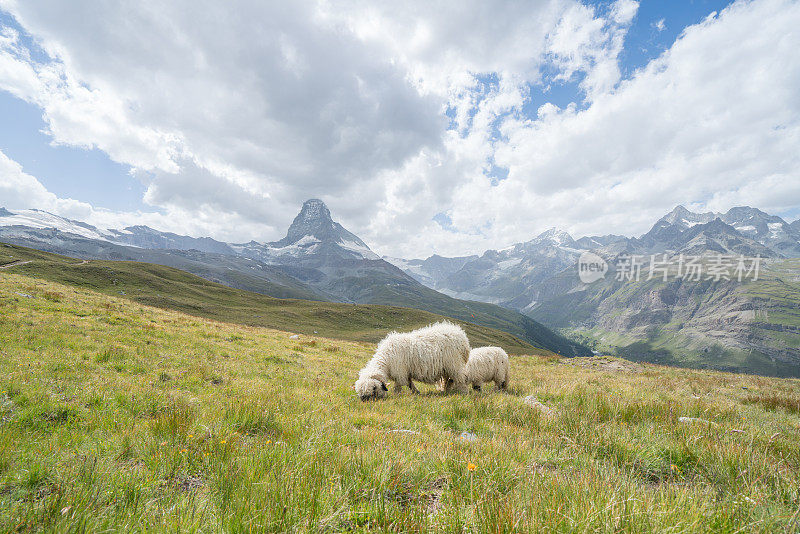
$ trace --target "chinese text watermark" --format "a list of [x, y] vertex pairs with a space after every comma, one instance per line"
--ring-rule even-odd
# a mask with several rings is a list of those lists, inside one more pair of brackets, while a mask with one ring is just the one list
[[[616, 281], [661, 280], [667, 282], [670, 278], [691, 281], [732, 281], [758, 280], [762, 260], [761, 256], [751, 257], [719, 254], [715, 255], [685, 255], [669, 256], [665, 254], [654, 254], [652, 255], [625, 255], [617, 258], [614, 267]], [[587, 252], [581, 255], [578, 262], [578, 270], [581, 281], [586, 284], [602, 279], [610, 269], [608, 263], [601, 257], [593, 253]]]

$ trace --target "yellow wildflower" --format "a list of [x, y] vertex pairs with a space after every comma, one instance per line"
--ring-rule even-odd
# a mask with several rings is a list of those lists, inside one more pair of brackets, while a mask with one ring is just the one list
[[475, 470], [477, 466], [474, 464], [470, 462], [469, 462], [467, 466], [467, 469], [471, 472]]

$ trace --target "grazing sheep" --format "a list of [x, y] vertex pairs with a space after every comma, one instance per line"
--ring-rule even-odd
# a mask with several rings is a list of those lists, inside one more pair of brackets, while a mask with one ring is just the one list
[[464, 366], [468, 358], [470, 348], [468, 338], [460, 326], [447, 322], [439, 322], [408, 333], [391, 332], [379, 343], [375, 355], [360, 372], [354, 387], [358, 395], [363, 400], [385, 397], [388, 391], [387, 384], [389, 380], [395, 381], [395, 392], [399, 393], [403, 386], [408, 386], [412, 392], [419, 393], [412, 380], [432, 384], [441, 379], [452, 383], [458, 392], [465, 392], [467, 388], [464, 376]]
[[471, 350], [464, 370], [467, 383], [472, 385], [473, 389], [480, 391], [481, 385], [485, 382], [494, 381], [499, 390], [506, 390], [508, 384], [510, 369], [509, 358], [506, 352], [500, 347], [479, 347]]

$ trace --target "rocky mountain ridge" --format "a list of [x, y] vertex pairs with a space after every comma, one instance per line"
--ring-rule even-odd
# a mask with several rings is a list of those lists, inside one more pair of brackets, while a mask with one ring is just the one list
[[131, 227], [121, 230], [101, 230], [83, 223], [32, 210], [0, 216], [0, 240], [51, 252], [83, 258], [136, 260], [176, 267], [230, 286], [275, 296], [357, 303], [394, 305], [420, 309], [506, 331], [535, 346], [570, 356], [589, 354], [587, 349], [552, 332], [527, 316], [512, 310], [481, 302], [458, 300], [427, 287], [372, 252], [362, 240], [333, 220], [327, 206], [317, 198], [305, 202], [282, 240], [265, 243], [228, 244], [206, 238], [195, 238], [160, 232], [143, 226]]
[[[281, 296], [414, 307], [502, 329], [567, 351], [574, 350], [538, 325], [539, 321], [601, 351], [612, 351], [629, 358], [677, 364], [800, 376], [800, 314], [792, 310], [800, 309], [800, 262], [786, 258], [800, 256], [798, 225], [750, 207], [733, 208], [724, 213], [693, 213], [680, 205], [657, 221], [649, 231], [638, 238], [612, 235], [575, 238], [553, 227], [528, 241], [478, 255], [449, 258], [435, 255], [423, 260], [379, 259], [363, 241], [334, 221], [324, 203], [313, 198], [305, 203], [282, 239], [274, 242], [235, 244], [159, 232], [145, 227], [103, 231], [85, 224], [34, 211], [0, 215], [0, 239], [16, 239], [19, 244], [80, 256], [148, 261], [178, 267], [229, 285]], [[763, 279], [742, 284], [729, 280], [647, 279], [650, 257], [669, 258], [722, 255], [763, 258]], [[590, 250], [609, 263], [609, 272], [597, 283], [582, 283], [575, 270], [579, 258]], [[643, 277], [625, 281], [615, 280], [615, 268], [621, 259], [639, 256]]]
[[[722, 254], [785, 258], [800, 257], [800, 225], [792, 226], [782, 219], [751, 207], [735, 207], [724, 213], [695, 213], [679, 205], [654, 224], [648, 232], [638, 238], [615, 235], [581, 237], [577, 240], [564, 231], [552, 228], [528, 241], [497, 250], [487, 250], [482, 255], [459, 258], [432, 257], [425, 260], [399, 260], [387, 258], [415, 279], [447, 294], [492, 302], [523, 311], [535, 306], [539, 299], [541, 284], [561, 271], [575, 266], [580, 254], [593, 250], [610, 259], [623, 254], [643, 255], [664, 254]], [[442, 268], [446, 264], [452, 268]]]
[[[791, 258], [800, 257], [800, 236], [794, 226], [754, 208], [734, 208], [725, 213], [693, 213], [680, 205], [659, 220], [642, 237], [593, 236], [576, 239], [553, 228], [527, 242], [455, 261], [442, 257], [406, 261], [400, 265], [410, 275], [447, 294], [492, 302], [524, 313], [603, 352], [614, 352], [629, 359], [800, 377], [800, 279], [800, 261]], [[760, 280], [709, 279], [705, 276], [695, 280], [672, 276], [667, 280], [647, 279], [652, 255], [662, 261], [699, 256], [707, 263], [720, 256], [762, 258]], [[591, 251], [606, 261], [609, 271], [599, 281], [587, 284], [579, 279], [577, 267], [580, 256]], [[617, 281], [615, 269], [624, 258], [639, 258], [641, 277]]]

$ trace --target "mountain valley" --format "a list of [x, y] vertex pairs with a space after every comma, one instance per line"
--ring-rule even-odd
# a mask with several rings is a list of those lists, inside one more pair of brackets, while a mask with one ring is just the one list
[[[226, 243], [208, 238], [193, 238], [137, 226], [116, 230], [101, 230], [87, 224], [35, 210], [0, 212], [0, 240], [79, 258], [140, 261], [178, 268], [231, 287], [276, 297], [414, 308], [507, 332], [534, 346], [569, 356], [608, 353], [639, 361], [783, 376], [800, 376], [800, 293], [800, 220], [790, 223], [755, 208], [735, 207], [724, 213], [695, 213], [680, 205], [659, 220], [641, 237], [610, 235], [577, 238], [553, 227], [529, 241], [477, 255], [420, 259], [380, 258], [364, 241], [334, 221], [326, 205], [318, 199], [307, 200], [281, 240], [273, 242]], [[672, 273], [670, 281], [648, 275], [658, 262], [683, 262], [685, 258], [699, 258], [707, 270], [714, 258], [760, 258], [757, 279], [731, 280], [730, 276], [692, 279]], [[590, 251], [607, 264], [609, 270], [601, 280], [584, 284], [576, 270], [579, 260]], [[628, 257], [637, 262], [638, 276], [620, 280], [618, 268]]]
[[[0, 217], [0, 241], [83, 259], [125, 260], [152, 263], [174, 267], [232, 287], [276, 297], [408, 307], [507, 332], [538, 348], [569, 356], [589, 355], [588, 349], [555, 333], [522, 313], [489, 303], [456, 299], [425, 286], [395, 266], [381, 259], [359, 238], [334, 221], [323, 201], [312, 199], [305, 202], [282, 240], [266, 243], [228, 244], [206, 238], [199, 239], [160, 232], [140, 226], [117, 230], [101, 230], [81, 222], [62, 218], [37, 210], [29, 210]], [[187, 249], [169, 249], [173, 246], [191, 247]]]

